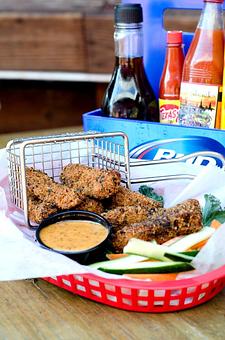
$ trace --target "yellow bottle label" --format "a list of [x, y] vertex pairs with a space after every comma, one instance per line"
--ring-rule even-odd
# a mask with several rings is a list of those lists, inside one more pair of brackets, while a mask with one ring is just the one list
[[160, 120], [161, 123], [170, 124], [178, 124], [178, 117], [180, 102], [179, 100], [175, 100], [159, 99]]
[[215, 127], [216, 116], [218, 100], [219, 86], [215, 85], [209, 85], [181, 82], [180, 99], [179, 122], [180, 125], [202, 127], [211, 128]]
[[221, 85], [219, 89], [218, 100], [217, 108], [216, 119], [215, 128], [220, 129], [221, 127], [222, 110], [222, 98], [223, 88]]

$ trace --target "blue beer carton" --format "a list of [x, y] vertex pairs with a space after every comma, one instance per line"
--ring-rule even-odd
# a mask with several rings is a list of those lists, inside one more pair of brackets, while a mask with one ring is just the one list
[[[194, 152], [207, 151], [207, 155], [194, 157], [190, 162], [200, 165], [214, 164], [221, 166], [221, 160], [211, 153], [216, 152], [225, 157], [225, 131], [223, 130], [162, 124], [143, 121], [104, 117], [100, 109], [83, 114], [83, 125], [85, 131], [91, 130], [101, 132], [115, 132], [120, 131], [126, 133], [129, 138], [129, 145], [130, 155], [132, 158], [153, 160], [174, 159]], [[161, 1], [157, 0], [144, 0], [138, 1], [132, 0], [126, 1], [122, 2], [137, 2], [142, 4], [144, 17], [144, 50], [145, 66], [147, 75], [157, 97], [159, 82], [164, 62], [166, 42], [166, 32], [163, 26], [163, 15], [167, 9], [186, 9], [191, 10], [202, 9], [203, 4], [203, 0], [165, 0]], [[188, 49], [193, 33], [184, 32], [183, 37], [186, 52]]]
[[103, 117], [100, 109], [91, 112], [83, 114], [83, 125], [85, 131], [91, 130], [101, 132], [123, 132], [127, 134], [129, 138], [129, 145], [130, 157], [138, 159], [159, 160], [176, 158], [196, 152], [204, 151], [208, 151], [208, 155], [196, 157], [191, 161], [197, 165], [207, 165], [209, 164], [221, 166], [221, 160], [210, 153], [215, 152], [219, 153], [225, 157], [225, 131], [221, 130], [204, 128], [188, 127], [147, 122], [135, 120], [120, 119], [118, 118]]

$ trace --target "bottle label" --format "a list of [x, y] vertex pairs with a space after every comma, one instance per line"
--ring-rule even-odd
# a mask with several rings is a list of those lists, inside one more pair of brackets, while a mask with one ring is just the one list
[[181, 82], [180, 99], [180, 106], [178, 123], [181, 125], [199, 127], [214, 128], [216, 119], [216, 115], [218, 100], [219, 86], [215, 85], [209, 85]]
[[180, 104], [180, 102], [179, 100], [175, 100], [159, 99], [160, 120], [161, 123], [170, 124], [178, 124], [178, 116]]

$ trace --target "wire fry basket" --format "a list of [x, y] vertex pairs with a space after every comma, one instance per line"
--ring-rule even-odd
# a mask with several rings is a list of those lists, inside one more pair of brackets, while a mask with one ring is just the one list
[[32, 227], [29, 219], [25, 171], [26, 167], [31, 167], [35, 169], [40, 170], [46, 173], [56, 181], [59, 181], [60, 174], [64, 166], [70, 163], [78, 163], [87, 165], [95, 168], [108, 169], [115, 169], [120, 173], [122, 182], [128, 187], [130, 187], [129, 154], [128, 137], [123, 133], [85, 133], [58, 135], [13, 140], [8, 143], [6, 148], [8, 157], [9, 179], [10, 194], [12, 202], [19, 208], [23, 209], [24, 213], [25, 223]]
[[[146, 165], [163, 164], [182, 162], [199, 155], [209, 154], [209, 152], [201, 152], [184, 156], [174, 160], [154, 161], [148, 161], [138, 160], [130, 162], [128, 137], [123, 133], [119, 132], [111, 133], [91, 133], [70, 134], [11, 140], [6, 147], [8, 160], [10, 197], [13, 203], [24, 212], [25, 223], [30, 227], [34, 227], [29, 221], [25, 171], [26, 167], [32, 167], [45, 172], [57, 182], [63, 167], [70, 163], [78, 163], [97, 168], [110, 169], [115, 169], [120, 172], [122, 181], [129, 189], [132, 184], [155, 181], [186, 178], [193, 179], [192, 175], [180, 173], [164, 176], [131, 178], [130, 171], [131, 167], [141, 167]], [[193, 307], [206, 302], [222, 290], [225, 285], [225, 266], [214, 271], [194, 278], [172, 281], [152, 282], [143, 280], [119, 279], [110, 279], [90, 273], [65, 275], [54, 277], [42, 278], [45, 280], [64, 289], [92, 300], [121, 309], [143, 312], [164, 312], [181, 310]], [[209, 155], [220, 159], [223, 167], [225, 167], [225, 160], [223, 156], [212, 151]]]

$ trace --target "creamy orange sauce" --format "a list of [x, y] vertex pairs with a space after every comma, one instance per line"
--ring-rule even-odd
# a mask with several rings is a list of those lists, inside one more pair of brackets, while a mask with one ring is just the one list
[[40, 231], [40, 238], [43, 243], [47, 246], [54, 249], [58, 250], [71, 251], [79, 251], [88, 249], [93, 247], [97, 245], [103, 241], [107, 236], [109, 231], [105, 227], [98, 223], [89, 221], [77, 220], [73, 220], [69, 221], [61, 221], [51, 225], [47, 226]]

